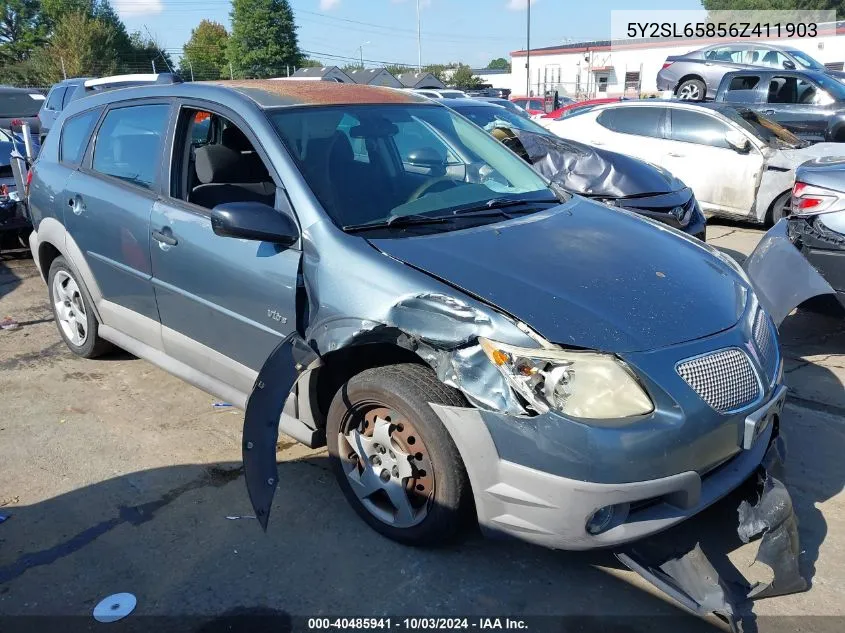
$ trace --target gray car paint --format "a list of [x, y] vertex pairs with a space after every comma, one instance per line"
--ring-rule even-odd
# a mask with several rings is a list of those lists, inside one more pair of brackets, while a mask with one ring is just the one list
[[[252, 130], [281, 183], [301, 229], [300, 249], [272, 250], [271, 257], [300, 259], [294, 305], [286, 305], [289, 323], [326, 366], [338, 351], [377, 342], [415, 352], [445, 383], [461, 390], [473, 406], [460, 411], [498, 417], [500, 425], [545, 424], [537, 449], [512, 454], [540, 476], [550, 476], [540, 468], [564, 469], [566, 459], [607, 481], [627, 482], [659, 472], [691, 482], [711, 462], [735, 457], [742, 438], [737, 420], [691, 401], [692, 391], [676, 374], [673, 364], [688, 354], [710, 351], [738, 343], [751, 345], [746, 327], [755, 307], [743, 279], [708, 248], [635, 216], [575, 197], [565, 205], [516, 220], [428, 237], [369, 240], [343, 232], [330, 222], [272, 128], [261, 106], [298, 105], [297, 99], [270, 94], [259, 89], [190, 84], [128, 89], [87, 98], [69, 105], [62, 118], [86, 108], [139, 98], [196, 98], [236, 112]], [[230, 284], [261, 285], [290, 293], [283, 279], [294, 279], [287, 271], [268, 283], [261, 265], [250, 265], [209, 283], [221, 269], [185, 265], [170, 283], [157, 278], [154, 266], [133, 272], [112, 264], [122, 255], [101, 236], [76, 236], [90, 244], [69, 251], [62, 243], [76, 245], [75, 236], [59, 229], [68, 216], [64, 195], [69, 175], [55, 165], [55, 133], [35, 169], [38, 181], [31, 200], [36, 229], [32, 242], [43, 274], [49, 252], [37, 236], [43, 222], [56, 236], [48, 244], [72, 259], [83, 283], [97, 288], [95, 303], [101, 310], [103, 336], [215, 393], [233, 388], [204, 363], [234, 353], [238, 345], [254, 346], [241, 360], [262, 367], [285, 330], [261, 343], [243, 340], [247, 330], [224, 326], [225, 318], [258, 320], [251, 297], [239, 316], [221, 295], [238, 292]], [[628, 428], [629, 420], [602, 425], [529, 415], [496, 368], [478, 350], [479, 335], [521, 347], [548, 347], [552, 342], [625, 354], [659, 404], [653, 419]], [[163, 323], [149, 309], [149, 289], [166, 287], [184, 303], [173, 314], [180, 322]], [[220, 237], [213, 245], [224, 261], [262, 256], [261, 245]], [[195, 298], [220, 326], [203, 334], [179, 314]], [[183, 227], [173, 233], [181, 242], [172, 248], [197, 247], [206, 259], [213, 246], [201, 243], [204, 224], [196, 221], [197, 235]], [[302, 437], [314, 430], [318, 418], [307, 395], [297, 398]], [[648, 446], [661, 447], [662, 458], [647, 468], [627, 458], [633, 440], [646, 458], [658, 456]], [[708, 504], [739, 482], [724, 477], [709, 493]], [[140, 326], [161, 332], [165, 350], [157, 349], [154, 336], [143, 343]], [[183, 362], [166, 353], [168, 336], [187, 351]], [[630, 538], [653, 531], [647, 523], [615, 533]], [[460, 252], [482, 249], [473, 267], [448, 249]], [[666, 489], [658, 482], [636, 482], [645, 493]], [[767, 377], [761, 400], [770, 395], [780, 377]], [[602, 472], [584, 462], [591, 455], [601, 455]], [[117, 328], [115, 301], [129, 309]], [[139, 215], [153, 209], [153, 202], [133, 202]], [[563, 535], [557, 546], [573, 545], [581, 536]], [[114, 279], [124, 272], [130, 281], [120, 292]], [[743, 452], [742, 463], [758, 461], [757, 452]], [[156, 205], [168, 195], [159, 185]], [[160, 223], [175, 216], [154, 212]], [[579, 527], [583, 533], [583, 517], [570, 517]], [[104, 201], [103, 190], [89, 194]], [[243, 403], [245, 393], [231, 395]], [[568, 446], [578, 438], [586, 445]], [[263, 446], [265, 457], [275, 447]], [[702, 452], [691, 456], [691, 445]], [[612, 534], [600, 542], [612, 544]]]

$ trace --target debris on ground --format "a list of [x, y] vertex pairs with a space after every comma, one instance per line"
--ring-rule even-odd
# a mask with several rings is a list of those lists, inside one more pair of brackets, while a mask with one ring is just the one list
[[247, 515], [227, 515], [224, 519], [230, 520], [251, 519], [256, 519], [256, 517], [255, 516]]
[[216, 402], [212, 404], [213, 408], [229, 408], [234, 406], [230, 403], [224, 402]]
[[5, 330], [11, 330], [18, 329], [21, 325], [11, 317], [8, 316], [1, 320], [0, 321], [0, 329]]
[[0, 499], [0, 507], [4, 507], [8, 505], [17, 505], [20, 501], [20, 497], [16, 495], [12, 497]]
[[137, 603], [136, 597], [130, 593], [118, 593], [109, 596], [100, 601], [95, 607], [93, 611], [93, 616], [98, 622], [109, 623], [117, 621], [129, 615], [134, 609]]

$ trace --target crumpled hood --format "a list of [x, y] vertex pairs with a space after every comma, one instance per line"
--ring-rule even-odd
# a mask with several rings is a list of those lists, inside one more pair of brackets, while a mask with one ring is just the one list
[[743, 312], [748, 292], [737, 274], [705, 247], [645, 220], [575, 196], [567, 204], [519, 218], [468, 229], [425, 236], [371, 239], [371, 243], [382, 252], [457, 286], [521, 320], [550, 341], [566, 345], [615, 352], [649, 350], [706, 336], [734, 326]]
[[611, 198], [620, 198], [650, 194], [662, 194], [681, 190], [686, 186], [667, 171], [633, 157], [553, 136], [512, 129], [525, 149], [533, 166], [542, 174], [569, 191], [594, 197]]

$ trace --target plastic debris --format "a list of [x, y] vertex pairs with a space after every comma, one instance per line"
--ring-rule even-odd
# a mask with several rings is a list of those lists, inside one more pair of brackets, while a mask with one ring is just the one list
[[256, 517], [255, 516], [247, 515], [227, 515], [224, 519], [230, 520], [251, 519], [256, 519]]
[[215, 408], [227, 408], [232, 407], [234, 406], [230, 403], [224, 402], [216, 402], [211, 405]]
[[0, 329], [5, 330], [11, 330], [18, 329], [21, 325], [11, 317], [7, 315], [0, 323]]
[[109, 596], [100, 601], [95, 607], [93, 611], [93, 616], [98, 622], [109, 623], [117, 621], [129, 615], [134, 609], [137, 603], [136, 597], [130, 593], [118, 593]]
[[1, 514], [0, 515], [0, 523], [2, 523], [6, 521], [7, 519], [11, 518], [11, 515]]

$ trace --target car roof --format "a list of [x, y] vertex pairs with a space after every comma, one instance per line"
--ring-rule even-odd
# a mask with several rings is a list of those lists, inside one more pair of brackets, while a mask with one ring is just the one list
[[794, 47], [790, 47], [763, 42], [751, 41], [753, 42], [740, 42], [726, 42], [714, 44], [697, 49], [699, 51], [703, 51], [729, 47], [744, 50], [754, 48], [765, 48], [780, 51], [789, 51], [794, 50]]
[[497, 104], [502, 103], [509, 103], [509, 100], [499, 97], [492, 97], [481, 95], [477, 96], [473, 96], [471, 100]]
[[30, 94], [34, 94], [36, 93], [41, 94], [41, 91], [35, 88], [23, 88], [8, 86], [0, 86], [0, 93], [11, 93]]
[[724, 81], [724, 77], [732, 77], [738, 75], [756, 74], [761, 75], [804, 75], [811, 78], [818, 78], [823, 80], [829, 78], [826, 74], [820, 71], [809, 69], [795, 69], [791, 70], [785, 69], [778, 69], [762, 67], [752, 67], [746, 69], [730, 71], [724, 74], [722, 81]]
[[669, 107], [677, 109], [686, 109], [690, 110], [703, 109], [720, 112], [735, 110], [739, 108], [733, 104], [714, 102], [694, 102], [669, 99], [640, 99], [638, 100], [631, 100], [602, 104], [595, 104], [591, 109], [596, 112], [608, 109], [614, 109], [622, 107]]
[[80, 108], [113, 103], [134, 99], [159, 97], [163, 98], [190, 97], [233, 105], [247, 99], [262, 109], [290, 106], [313, 106], [355, 104], [432, 104], [430, 100], [415, 95], [411, 92], [391, 88], [323, 81], [291, 80], [224, 80], [209, 82], [192, 82], [169, 84], [153, 84], [120, 88], [93, 94], [77, 101], [86, 104]]
[[[445, 98], [438, 101], [440, 103], [449, 107], [481, 107], [490, 106], [503, 107], [496, 103], [478, 98], [468, 98]], [[500, 99], [499, 99], [499, 101], [505, 101]]]

